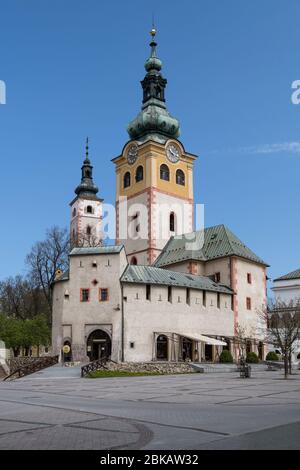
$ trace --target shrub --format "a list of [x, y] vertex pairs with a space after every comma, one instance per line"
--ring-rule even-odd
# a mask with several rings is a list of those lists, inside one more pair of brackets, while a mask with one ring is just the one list
[[259, 359], [256, 353], [254, 352], [250, 352], [247, 354], [246, 361], [248, 363], [258, 363], [259, 361]]
[[231, 352], [227, 350], [223, 350], [221, 354], [220, 355], [220, 363], [233, 363], [233, 358]]
[[275, 351], [271, 351], [267, 353], [266, 360], [271, 361], [278, 361], [279, 359], [279, 358]]

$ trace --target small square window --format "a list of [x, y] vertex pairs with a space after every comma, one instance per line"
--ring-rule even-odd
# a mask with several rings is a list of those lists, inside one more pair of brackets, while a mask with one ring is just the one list
[[108, 301], [109, 299], [108, 288], [100, 288], [99, 291], [99, 299], [101, 302]]
[[89, 302], [90, 298], [90, 290], [88, 289], [81, 289], [81, 302]]
[[135, 343], [134, 342], [130, 342], [130, 348], [133, 349], [135, 347]]

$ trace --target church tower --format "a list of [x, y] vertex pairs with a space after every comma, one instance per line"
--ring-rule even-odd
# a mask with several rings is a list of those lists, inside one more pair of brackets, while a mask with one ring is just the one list
[[116, 166], [116, 221], [117, 243], [124, 244], [130, 264], [148, 265], [153, 263], [171, 236], [193, 231], [193, 163], [197, 156], [186, 152], [183, 145], [178, 139], [180, 132], [180, 125], [178, 120], [170, 115], [166, 107], [165, 92], [167, 81], [161, 74], [162, 62], [157, 56], [155, 39], [156, 31], [153, 27], [150, 33], [152, 37], [150, 45], [151, 53], [145, 64], [146, 74], [141, 83], [143, 91], [142, 109], [136, 118], [129, 124], [127, 129], [130, 139], [124, 147], [121, 155], [113, 159]]
[[72, 201], [70, 204], [71, 210], [71, 215], [70, 238], [72, 247], [94, 246], [98, 246], [102, 244], [102, 204], [103, 200], [98, 197], [97, 198], [98, 188], [93, 181], [93, 167], [90, 162], [89, 155], [88, 139], [87, 137], [86, 146], [86, 156], [81, 169], [82, 174], [80, 183], [75, 190], [76, 197]]

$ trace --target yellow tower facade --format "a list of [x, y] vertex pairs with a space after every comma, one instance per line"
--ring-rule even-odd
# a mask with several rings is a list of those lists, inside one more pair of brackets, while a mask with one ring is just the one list
[[129, 262], [133, 264], [149, 265], [153, 263], [171, 236], [192, 232], [194, 227], [193, 218], [193, 164], [196, 156], [185, 151], [183, 144], [178, 139], [180, 128], [179, 121], [168, 113], [165, 102], [165, 89], [167, 81], [161, 74], [162, 63], [156, 54], [155, 30], [151, 30], [152, 40], [150, 44], [151, 54], [145, 65], [146, 75], [141, 83], [143, 90], [143, 100], [141, 112], [128, 126], [129, 140], [124, 147], [121, 155], [113, 159], [116, 169], [116, 242], [124, 244]]

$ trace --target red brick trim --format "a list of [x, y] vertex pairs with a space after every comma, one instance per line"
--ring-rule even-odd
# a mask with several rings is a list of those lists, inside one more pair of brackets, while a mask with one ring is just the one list
[[235, 257], [231, 257], [230, 260], [230, 272], [231, 288], [232, 288], [234, 292], [233, 297], [233, 302], [234, 322], [234, 334], [238, 333], [237, 332], [238, 320], [238, 309], [237, 288], [237, 268], [236, 263], [237, 265], [237, 260]]

